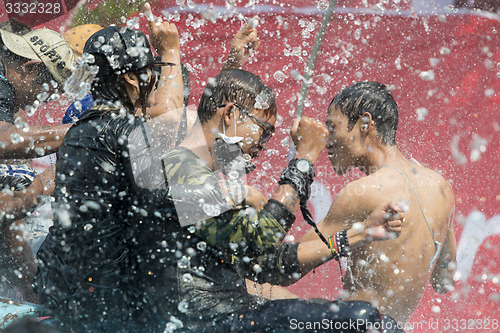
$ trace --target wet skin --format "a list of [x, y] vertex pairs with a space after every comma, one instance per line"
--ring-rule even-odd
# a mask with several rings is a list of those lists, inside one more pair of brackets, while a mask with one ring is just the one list
[[[352, 252], [353, 265], [344, 278], [344, 288], [349, 294], [345, 299], [370, 301], [384, 313], [389, 315], [401, 323], [408, 321], [420, 300], [430, 279], [436, 292], [447, 292], [446, 285], [452, 285], [453, 265], [456, 252], [452, 223], [454, 208], [454, 196], [451, 187], [441, 175], [405, 158], [396, 147], [383, 144], [377, 137], [374, 123], [370, 122], [369, 130], [364, 133], [361, 129], [362, 124], [359, 120], [351, 131], [347, 127], [347, 117], [334, 109], [330, 109], [326, 124], [330, 133], [327, 147], [332, 164], [337, 173], [341, 174], [352, 168], [358, 167], [368, 175], [350, 183], [337, 195], [325, 219], [318, 224], [323, 234], [328, 235], [350, 227], [356, 222], [363, 221], [374, 208], [381, 203], [393, 200], [401, 206], [406, 206], [405, 222], [398, 238], [380, 242], [372, 242]], [[408, 182], [398, 171], [384, 164], [393, 165], [406, 175], [413, 186], [422, 205], [435, 238], [443, 247], [432, 272], [429, 268], [436, 249], [418, 202]], [[307, 233], [301, 241], [314, 238], [314, 233]]]

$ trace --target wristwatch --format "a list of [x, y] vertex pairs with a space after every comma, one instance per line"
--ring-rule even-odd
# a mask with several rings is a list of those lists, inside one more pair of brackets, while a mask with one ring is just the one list
[[299, 171], [304, 174], [314, 177], [314, 168], [312, 163], [308, 160], [304, 158], [295, 158], [290, 161], [290, 165], [294, 167]]
[[305, 203], [309, 199], [310, 193], [310, 189], [313, 179], [315, 175], [314, 168], [312, 163], [306, 159], [302, 158], [295, 158], [290, 160], [289, 164], [282, 173], [280, 179], [278, 183], [281, 185], [286, 184], [293, 186], [299, 195], [300, 201]]
[[309, 161], [307, 159], [301, 158], [295, 162], [296, 168], [300, 171], [304, 173], [308, 173], [312, 170], [313, 166], [313, 164]]

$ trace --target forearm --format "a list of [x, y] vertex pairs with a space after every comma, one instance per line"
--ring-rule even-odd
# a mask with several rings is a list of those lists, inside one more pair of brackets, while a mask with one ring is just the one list
[[65, 135], [71, 124], [51, 126], [30, 126], [29, 131], [26, 133], [19, 129], [14, 125], [9, 124], [0, 126], [0, 141], [5, 145], [2, 149], [2, 159], [19, 159], [34, 158], [46, 155], [57, 151]]
[[253, 282], [249, 280], [246, 280], [247, 293], [261, 297], [272, 300], [281, 299], [295, 299], [299, 298], [299, 297], [286, 289], [280, 286], [272, 285], [268, 283], [260, 284]]
[[[323, 241], [316, 237], [318, 239], [302, 242], [300, 242], [298, 249], [297, 258], [302, 276], [306, 274], [312, 269], [326, 262], [333, 258], [333, 255], [331, 250]], [[366, 228], [362, 225], [356, 225], [347, 230], [348, 241], [350, 249], [355, 249], [367, 244], [370, 242], [369, 236]], [[329, 236], [324, 234], [325, 238]]]
[[148, 113], [151, 118], [179, 109], [183, 108], [183, 89], [182, 72], [180, 62], [180, 54], [178, 49], [176, 50], [166, 50], [161, 53], [161, 61], [176, 64], [172, 66], [162, 66], [160, 75], [158, 85], [154, 94], [154, 99], [152, 104], [148, 111]]
[[16, 191], [9, 193], [4, 192], [0, 193], [0, 205], [2, 208], [2, 226], [6, 226], [26, 216], [26, 212], [31, 210], [39, 204], [39, 196], [44, 195], [44, 181], [41, 176], [37, 176], [31, 185], [23, 191]]
[[300, 203], [300, 200], [297, 192], [291, 185], [286, 184], [280, 185], [276, 191], [271, 198], [279, 202], [285, 206], [292, 214], [296, 213]]

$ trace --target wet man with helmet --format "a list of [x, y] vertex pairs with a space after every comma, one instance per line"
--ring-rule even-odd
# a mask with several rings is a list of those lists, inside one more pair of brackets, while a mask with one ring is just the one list
[[[92, 85], [94, 104], [66, 134], [58, 154], [56, 177], [55, 200], [53, 204], [54, 224], [38, 253], [39, 266], [35, 281], [35, 289], [41, 303], [48, 308], [62, 328], [82, 332], [140, 332], [146, 322], [155, 323], [141, 314], [141, 300], [135, 278], [137, 261], [134, 257], [135, 240], [134, 236], [142, 221], [147, 219], [148, 207], [155, 200], [165, 200], [166, 191], [156, 191], [154, 198], [151, 192], [137, 185], [130, 155], [130, 147], [141, 145], [130, 138], [131, 133], [148, 131], [144, 118], [134, 116], [138, 109], [146, 110], [150, 103], [149, 96], [157, 80], [156, 66], [169, 67], [169, 63], [155, 61], [146, 36], [139, 31], [113, 26], [98, 31], [87, 41], [84, 51], [91, 56], [89, 66], [98, 66], [96, 77]], [[157, 27], [157, 37], [161, 41], [171, 27], [167, 22]], [[139, 154], [141, 167], [151, 162], [151, 153]], [[149, 149], [147, 144], [140, 149]]]

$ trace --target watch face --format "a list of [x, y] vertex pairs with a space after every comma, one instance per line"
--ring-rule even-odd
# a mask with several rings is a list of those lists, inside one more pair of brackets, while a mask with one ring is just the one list
[[310, 165], [308, 161], [303, 159], [297, 161], [296, 166], [298, 170], [305, 173], [309, 172], [310, 168]]

